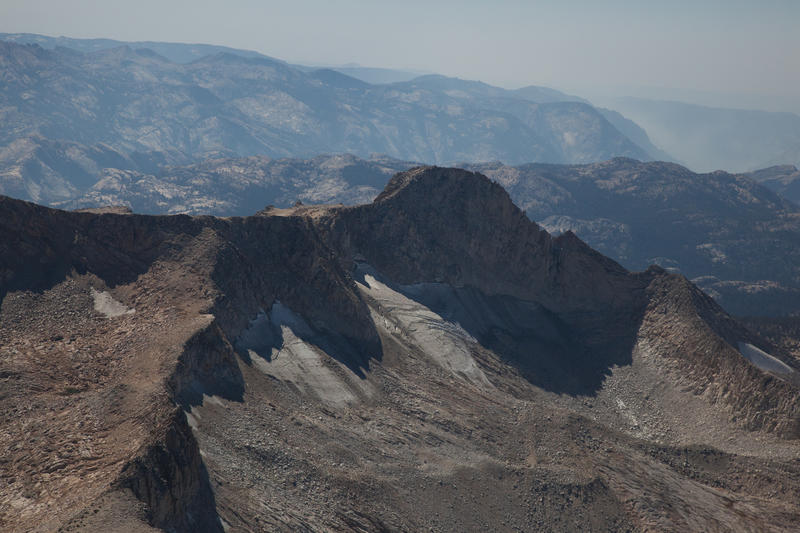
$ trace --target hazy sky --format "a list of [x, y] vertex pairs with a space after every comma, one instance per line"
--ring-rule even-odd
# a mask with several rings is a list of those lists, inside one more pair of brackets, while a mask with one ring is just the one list
[[[285, 2], [262, 0], [193, 1], [147, 0], [0, 0], [0, 31], [41, 33], [58, 36], [211, 43], [256, 50], [285, 60], [310, 64], [356, 64], [429, 71], [497, 84], [511, 88], [531, 84], [547, 85], [585, 95], [592, 93], [653, 93], [659, 88], [680, 89], [684, 99], [718, 98], [721, 105], [752, 100], [755, 108], [800, 110], [800, 1], [787, 0], [603, 1], [445, 1], [316, 0]], [[724, 92], [733, 100], [724, 103]]]

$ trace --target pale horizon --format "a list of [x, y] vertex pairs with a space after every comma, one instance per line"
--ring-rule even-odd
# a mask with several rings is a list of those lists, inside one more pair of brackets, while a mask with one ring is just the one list
[[441, 1], [426, 4], [415, 0], [403, 3], [352, 1], [331, 4], [319, 0], [297, 3], [245, 0], [220, 4], [143, 0], [138, 3], [41, 0], [6, 0], [0, 7], [0, 32], [30, 33], [77, 38], [105, 38], [126, 41], [156, 41], [212, 44], [252, 50], [292, 63], [333, 66], [354, 63], [368, 67], [435, 73], [480, 81], [508, 88], [539, 84], [591, 99], [624, 96], [666, 99], [716, 106], [800, 113], [800, 35], [795, 28], [800, 19], [800, 3], [788, 1], [629, 2], [620, 0], [600, 4], [584, 1], [551, 3], [508, 0], [493, 3]]

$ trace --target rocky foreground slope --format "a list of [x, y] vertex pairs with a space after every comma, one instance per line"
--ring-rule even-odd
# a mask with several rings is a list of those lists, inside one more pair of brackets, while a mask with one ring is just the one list
[[71, 213], [0, 198], [0, 523], [9, 531], [312, 531], [476, 530], [789, 531], [800, 521], [800, 390], [796, 360], [743, 328], [685, 279], [656, 268], [631, 274], [569, 233], [555, 239], [527, 219], [498, 184], [467, 171], [428, 167], [397, 174], [371, 205], [270, 209], [248, 218]]

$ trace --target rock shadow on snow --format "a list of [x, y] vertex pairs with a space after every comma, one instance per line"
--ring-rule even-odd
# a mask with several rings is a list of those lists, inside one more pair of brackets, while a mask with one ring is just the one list
[[333, 334], [321, 333], [313, 328], [304, 318], [279, 301], [275, 301], [268, 312], [262, 310], [236, 340], [236, 348], [245, 362], [268, 376], [285, 384], [295, 392], [313, 398], [331, 407], [346, 407], [374, 394], [376, 388], [367, 379], [361, 367], [345, 364], [361, 356], [351, 346], [345, 346], [346, 353], [331, 347], [338, 341], [344, 343], [348, 342], [337, 339], [332, 341], [325, 337]]
[[361, 380], [366, 379], [370, 359], [380, 360], [382, 352], [362, 346], [338, 333], [312, 326], [301, 316], [277, 299], [268, 311], [261, 310], [244, 331], [240, 333], [235, 343], [237, 351], [247, 364], [252, 364], [254, 357], [259, 357], [270, 363], [292, 343], [305, 345], [310, 349], [320, 354], [325, 354], [341, 364]]
[[619, 317], [603, 313], [563, 316], [553, 312], [537, 303], [505, 295], [487, 295], [475, 287], [453, 287], [447, 284], [430, 282], [407, 285], [394, 284], [366, 263], [359, 263], [353, 276], [358, 283], [369, 284], [367, 276], [374, 277], [411, 300], [418, 303], [461, 328], [483, 346], [519, 370], [522, 376], [534, 385], [551, 392], [572, 395], [595, 395], [615, 366], [630, 365], [639, 320]]

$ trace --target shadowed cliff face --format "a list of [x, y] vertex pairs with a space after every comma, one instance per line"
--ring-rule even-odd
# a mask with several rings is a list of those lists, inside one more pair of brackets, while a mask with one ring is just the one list
[[[426, 166], [396, 175], [374, 203], [355, 207], [298, 206], [291, 209], [268, 209], [251, 218], [165, 217], [62, 212], [8, 199], [0, 199], [0, 379], [0, 449], [8, 450], [0, 464], [0, 516], [12, 531], [70, 529], [192, 530], [200, 520], [212, 530], [346, 530], [603, 529], [790, 529], [799, 517], [800, 477], [795, 465], [800, 414], [797, 372], [785, 355], [739, 325], [686, 280], [656, 268], [632, 274], [569, 234], [554, 239], [525, 217], [501, 187], [479, 174]], [[738, 351], [741, 344], [782, 362], [783, 373], [759, 369]], [[699, 442], [718, 448], [707, 452], [686, 446]], [[765, 498], [762, 487], [775, 482], [775, 496]]]

